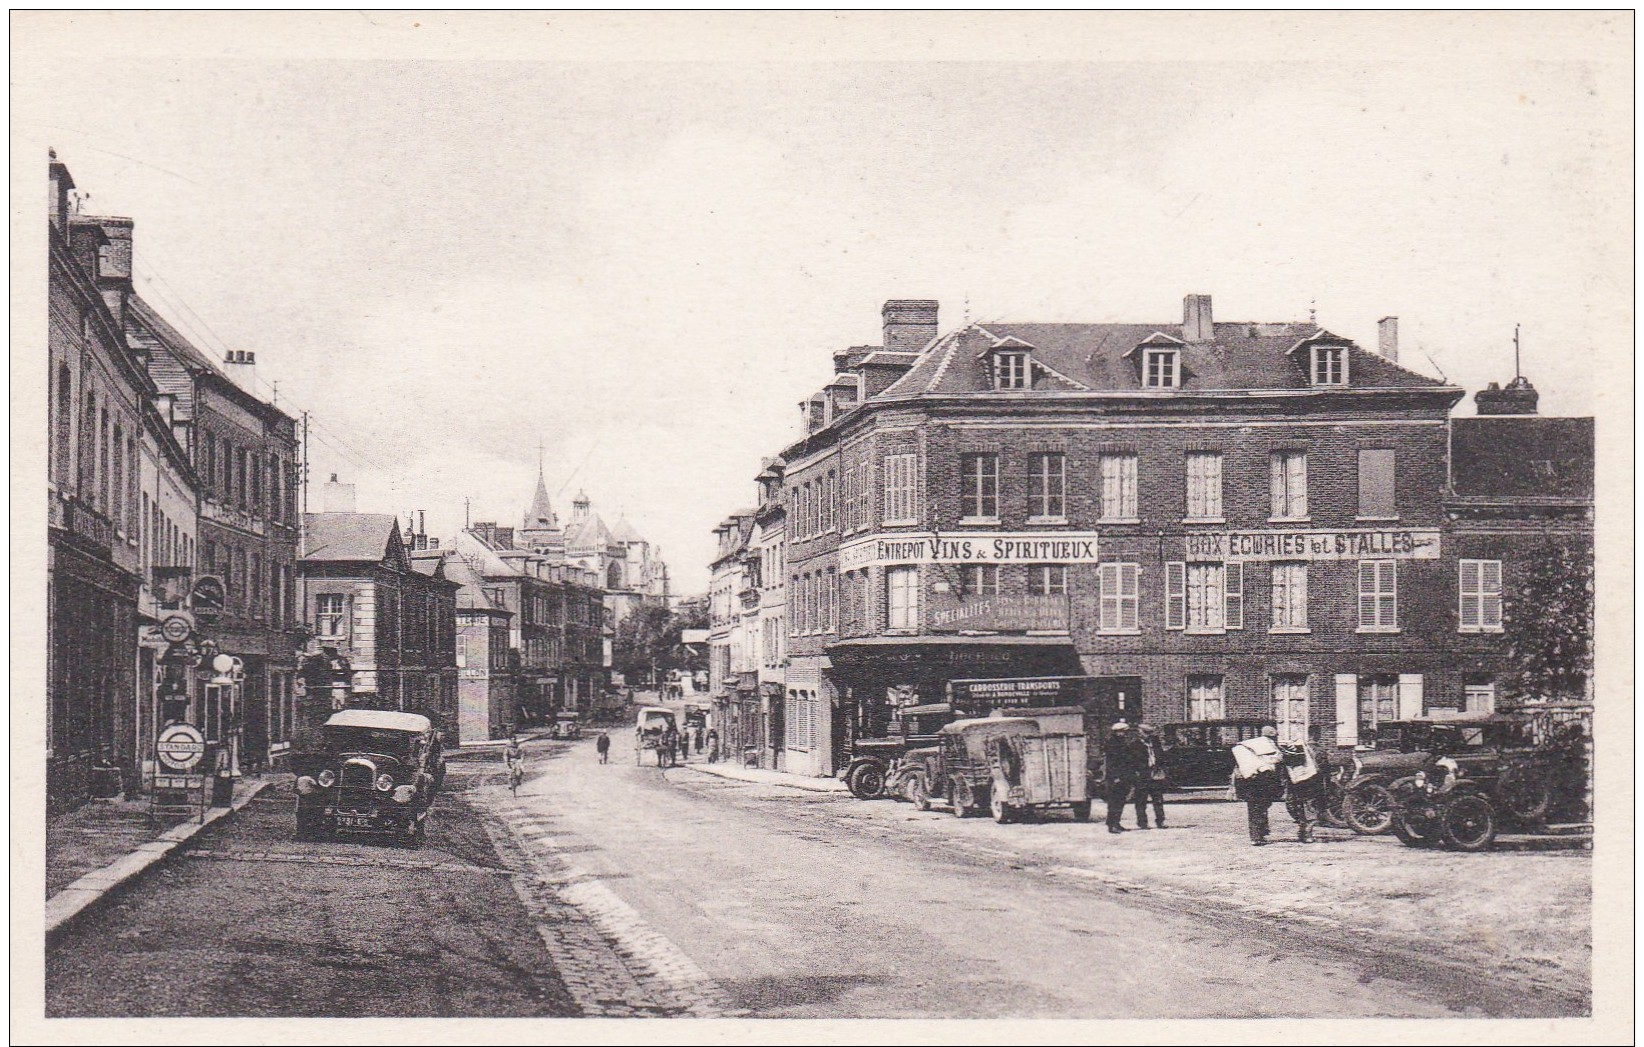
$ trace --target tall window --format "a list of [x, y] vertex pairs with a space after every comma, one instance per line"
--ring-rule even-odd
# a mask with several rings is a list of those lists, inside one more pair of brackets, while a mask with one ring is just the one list
[[126, 524], [125, 511], [126, 468], [124, 428], [117, 423], [113, 426], [113, 464], [112, 468], [110, 517], [117, 527], [124, 528]]
[[885, 480], [885, 503], [884, 522], [888, 524], [909, 524], [917, 522], [919, 513], [917, 494], [917, 454], [894, 454], [884, 458]]
[[918, 568], [910, 566], [887, 568], [885, 572], [889, 628], [897, 630], [916, 630], [919, 625], [919, 607]]
[[1135, 632], [1138, 628], [1139, 588], [1138, 583], [1139, 565], [1134, 563], [1102, 563], [1099, 567], [1100, 598], [1099, 603], [1099, 629], [1104, 632]]
[[999, 566], [990, 564], [967, 564], [960, 567], [960, 590], [962, 595], [985, 596], [996, 595], [999, 591]]
[[53, 420], [53, 478], [60, 485], [66, 486], [70, 476], [71, 430], [73, 417], [72, 376], [67, 364], [59, 364], [57, 376], [56, 416]]
[[1065, 456], [1059, 452], [1041, 452], [1030, 455], [1029, 498], [1029, 513], [1032, 518], [1061, 518], [1065, 516]]
[[1358, 562], [1359, 600], [1359, 631], [1397, 632], [1397, 611], [1396, 560], [1366, 560]]
[[1324, 346], [1315, 346], [1312, 350], [1312, 381], [1314, 385], [1344, 385], [1347, 380], [1347, 362], [1346, 349], [1342, 347]]
[[1271, 457], [1271, 516], [1276, 519], [1305, 519], [1308, 514], [1306, 453], [1301, 451], [1274, 452]]
[[264, 609], [264, 584], [263, 561], [260, 553], [252, 553], [248, 572], [249, 580], [249, 605], [253, 615], [260, 618]]
[[1459, 561], [1460, 582], [1459, 632], [1497, 632], [1503, 629], [1503, 587], [1502, 564], [1501, 560], [1472, 560], [1464, 559]]
[[1371, 734], [1379, 723], [1397, 718], [1398, 676], [1391, 674], [1360, 676], [1358, 680], [1358, 718], [1359, 738]]
[[1272, 606], [1272, 630], [1277, 631], [1302, 631], [1308, 629], [1307, 600], [1307, 563], [1275, 563], [1272, 568], [1271, 602]]
[[1137, 457], [1134, 453], [1102, 454], [1099, 459], [1099, 470], [1101, 483], [1100, 504], [1100, 517], [1105, 520], [1133, 520], [1137, 518]]
[[1243, 629], [1243, 564], [1239, 562], [1182, 563], [1170, 562], [1166, 564], [1166, 628], [1204, 633]]
[[998, 455], [993, 453], [973, 453], [961, 455], [961, 515], [967, 519], [997, 519], [999, 515], [998, 497]]
[[1395, 452], [1390, 449], [1368, 449], [1358, 451], [1358, 485], [1359, 499], [1358, 516], [1362, 518], [1379, 519], [1395, 518], [1397, 514], [1395, 502]]
[[1029, 369], [1027, 354], [1019, 352], [995, 353], [994, 362], [995, 389], [1005, 390], [1026, 388], [1030, 386]]
[[1186, 576], [1187, 629], [1197, 631], [1221, 631], [1225, 626], [1224, 594], [1225, 570], [1224, 564], [1188, 563]]
[[1223, 516], [1222, 501], [1222, 455], [1218, 452], [1189, 452], [1186, 457], [1186, 481], [1187, 485], [1186, 514], [1189, 519], [1218, 519]]
[[1029, 565], [1027, 569], [1028, 573], [1028, 591], [1030, 595], [1045, 596], [1065, 595], [1067, 591], [1067, 569], [1065, 565], [1049, 564], [1047, 565]]
[[1189, 675], [1188, 680], [1188, 720], [1212, 720], [1225, 718], [1225, 709], [1223, 679], [1221, 675]]
[[1149, 388], [1176, 388], [1179, 384], [1178, 351], [1171, 349], [1150, 349], [1145, 351], [1144, 366], [1144, 385]]
[[1281, 744], [1297, 744], [1307, 740], [1309, 700], [1307, 675], [1276, 675], [1272, 679], [1272, 693], [1273, 715], [1279, 735], [1278, 739]]
[[343, 636], [344, 608], [344, 596], [340, 594], [318, 594], [316, 598], [315, 631], [318, 636], [335, 638]]
[[109, 416], [106, 408], [101, 408], [100, 414], [98, 442], [99, 454], [97, 480], [98, 485], [97, 506], [101, 512], [107, 513], [110, 505], [109, 480], [110, 469]]

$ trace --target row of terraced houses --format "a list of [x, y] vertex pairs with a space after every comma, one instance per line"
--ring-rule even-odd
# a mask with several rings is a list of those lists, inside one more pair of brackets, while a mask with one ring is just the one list
[[375, 707], [424, 712], [456, 743], [500, 737], [521, 724], [546, 723], [566, 709], [586, 714], [607, 698], [613, 618], [642, 603], [667, 603], [667, 571], [657, 551], [624, 520], [609, 530], [581, 497], [570, 526], [561, 532], [541, 481], [516, 549], [514, 529], [479, 524], [443, 547], [417, 522], [355, 510], [351, 485], [328, 483], [322, 512], [308, 512], [299, 422], [262, 390], [253, 351], [207, 352], [186, 337], [136, 288], [134, 220], [85, 214], [69, 168], [52, 155], [49, 166], [48, 313], [41, 346], [48, 370], [46, 668], [43, 708], [50, 810], [70, 809], [93, 797], [141, 793], [154, 778], [157, 736], [172, 724], [192, 724], [205, 737], [208, 770], [227, 776], [282, 766], [307, 733], [340, 708]]
[[1308, 323], [1219, 322], [1208, 295], [1187, 295], [1179, 323], [972, 323], [941, 333], [936, 301], [886, 301], [881, 344], [835, 351], [832, 379], [801, 405], [803, 434], [761, 464], [756, 503], [725, 518], [713, 567], [711, 685], [732, 745], [768, 766], [817, 775], [841, 770], [853, 738], [881, 733], [895, 705], [942, 701], [952, 679], [1087, 676], [1130, 717], [1161, 723], [1241, 717], [1272, 719], [1284, 735], [1345, 747], [1370, 739], [1381, 720], [1485, 712], [1528, 696], [1504, 693], [1505, 623], [1514, 578], [1551, 544], [1591, 561], [1593, 518], [1593, 420], [1539, 416], [1535, 388], [1522, 376], [1476, 393], [1476, 415], [1457, 415], [1465, 391], [1399, 365], [1397, 318], [1382, 319], [1373, 349]]

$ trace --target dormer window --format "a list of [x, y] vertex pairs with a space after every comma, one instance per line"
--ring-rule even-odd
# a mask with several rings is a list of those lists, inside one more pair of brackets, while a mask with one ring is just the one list
[[1026, 389], [1031, 386], [1028, 355], [1024, 352], [999, 352], [994, 354], [994, 387], [998, 390]]
[[1173, 349], [1147, 349], [1144, 354], [1143, 382], [1146, 388], [1178, 388], [1180, 371], [1177, 351]]
[[1338, 386], [1347, 384], [1347, 349], [1342, 346], [1312, 346], [1312, 384], [1316, 386]]

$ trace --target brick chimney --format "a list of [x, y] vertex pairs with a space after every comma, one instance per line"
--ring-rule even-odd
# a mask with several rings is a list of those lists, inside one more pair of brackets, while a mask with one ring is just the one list
[[1214, 328], [1212, 314], [1212, 300], [1210, 295], [1202, 294], [1189, 294], [1184, 298], [1183, 309], [1183, 340], [1192, 343], [1211, 342], [1214, 338]]
[[54, 149], [48, 150], [49, 166], [50, 195], [48, 202], [50, 223], [64, 236], [68, 234], [69, 202], [69, 192], [75, 188], [75, 184], [65, 164], [58, 160]]
[[327, 513], [354, 513], [356, 509], [356, 488], [354, 484], [339, 483], [338, 474], [333, 473], [324, 487], [322, 499], [323, 511]]
[[254, 351], [238, 350], [228, 350], [225, 359], [225, 371], [234, 383], [247, 392], [255, 395], [256, 355]]
[[1504, 390], [1496, 381], [1474, 395], [1477, 413], [1481, 416], [1534, 415], [1538, 413], [1539, 394], [1527, 378], [1520, 376], [1513, 379]]
[[887, 350], [913, 352], [921, 351], [938, 333], [939, 302], [934, 300], [889, 300], [882, 305], [883, 346]]
[[1398, 361], [1399, 345], [1399, 324], [1397, 316], [1388, 316], [1381, 319], [1378, 323], [1378, 351], [1383, 358], [1395, 363]]

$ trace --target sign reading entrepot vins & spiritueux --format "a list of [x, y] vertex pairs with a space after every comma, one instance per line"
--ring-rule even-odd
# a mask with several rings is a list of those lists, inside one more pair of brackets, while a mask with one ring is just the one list
[[1098, 535], [1094, 532], [971, 532], [949, 535], [916, 532], [904, 534], [876, 534], [847, 543], [839, 549], [839, 569], [848, 571], [870, 566], [928, 564], [1069, 564], [1098, 562]]
[[1313, 561], [1373, 559], [1437, 559], [1440, 554], [1440, 534], [1438, 530], [1391, 529], [1360, 529], [1332, 531], [1267, 531], [1190, 533], [1184, 537], [1185, 558], [1191, 560], [1275, 561], [1280, 560]]

